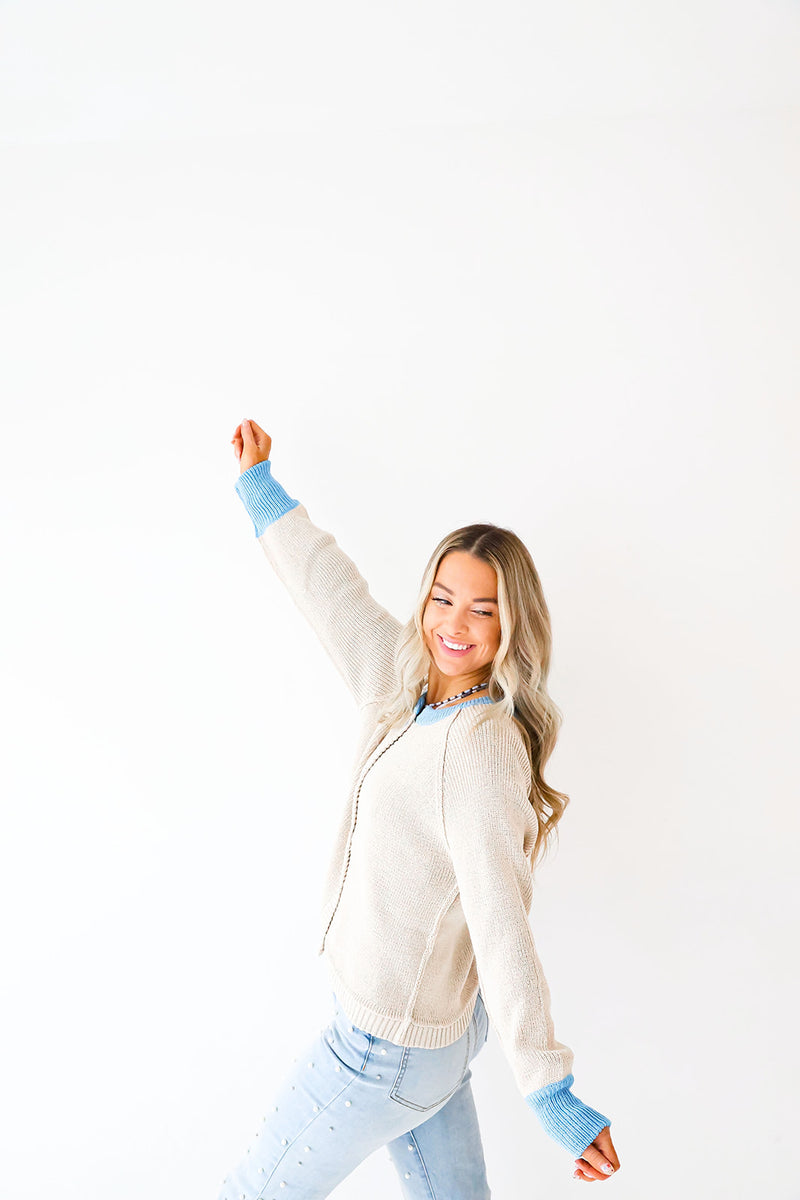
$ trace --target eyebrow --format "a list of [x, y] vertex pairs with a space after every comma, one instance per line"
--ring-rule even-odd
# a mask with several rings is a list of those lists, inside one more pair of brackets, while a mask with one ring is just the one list
[[[497, 604], [497, 599], [495, 598], [483, 597], [485, 598], [476, 598], [471, 602], [476, 603], [480, 603], [487, 602]], [[447, 588], [443, 583], [435, 582], [433, 586], [439, 587], [450, 594], [453, 595], [452, 589]]]

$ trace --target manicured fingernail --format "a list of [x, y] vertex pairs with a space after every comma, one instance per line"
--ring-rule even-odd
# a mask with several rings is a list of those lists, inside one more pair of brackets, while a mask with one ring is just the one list
[[610, 1175], [614, 1171], [614, 1167], [610, 1164], [606, 1163], [601, 1168], [605, 1173]]

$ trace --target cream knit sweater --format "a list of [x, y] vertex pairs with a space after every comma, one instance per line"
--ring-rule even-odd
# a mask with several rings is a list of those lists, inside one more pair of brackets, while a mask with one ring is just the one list
[[424, 721], [424, 693], [415, 712], [381, 738], [375, 728], [380, 699], [395, 687], [394, 650], [402, 624], [373, 598], [364, 579], [331, 534], [315, 526], [304, 506], [284, 493], [266, 461], [241, 474], [236, 486], [252, 517], [259, 542], [274, 571], [309, 622], [353, 695], [360, 716], [352, 784], [344, 801], [323, 892], [319, 952], [325, 955], [333, 988], [346, 1014], [357, 1027], [403, 1046], [440, 1047], [454, 1042], [469, 1025], [478, 987], [519, 1088], [549, 1134], [579, 1154], [610, 1121], [571, 1095], [573, 1052], [555, 1037], [548, 986], [529, 923], [532, 894], [532, 855], [538, 822], [529, 798], [531, 768], [517, 723], [499, 713], [478, 727], [476, 718], [485, 713], [486, 697], [436, 712], [437, 720]]

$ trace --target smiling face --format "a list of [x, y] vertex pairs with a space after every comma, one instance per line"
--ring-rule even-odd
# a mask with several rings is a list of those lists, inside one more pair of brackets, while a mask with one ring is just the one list
[[[423, 614], [423, 634], [431, 660], [429, 675], [427, 701], [432, 703], [458, 693], [486, 680], [500, 644], [500, 624], [497, 597], [497, 574], [489, 564], [465, 551], [450, 551], [441, 559]], [[487, 690], [475, 695], [488, 695]]]

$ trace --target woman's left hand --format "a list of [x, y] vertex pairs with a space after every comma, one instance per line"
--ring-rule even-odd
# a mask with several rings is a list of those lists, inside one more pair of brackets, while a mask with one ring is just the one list
[[585, 1181], [604, 1180], [610, 1177], [612, 1173], [602, 1170], [604, 1165], [609, 1164], [614, 1168], [613, 1175], [619, 1170], [620, 1163], [612, 1142], [609, 1127], [605, 1126], [600, 1132], [592, 1143], [585, 1150], [582, 1157], [575, 1160], [577, 1169], [572, 1176]]

